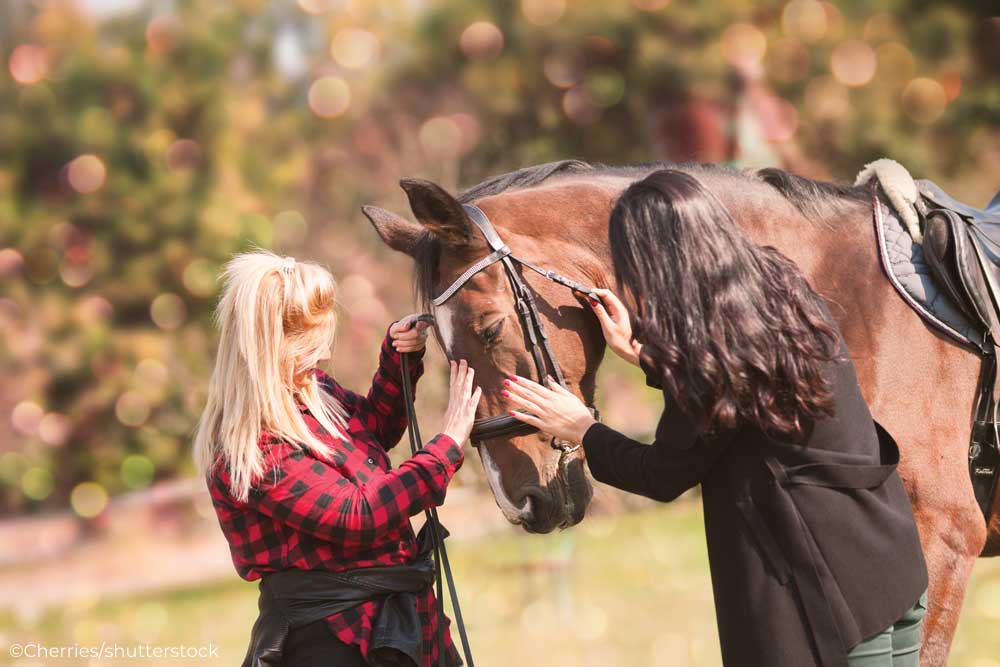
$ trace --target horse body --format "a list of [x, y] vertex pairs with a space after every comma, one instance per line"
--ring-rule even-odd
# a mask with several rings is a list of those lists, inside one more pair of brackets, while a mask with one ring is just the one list
[[[882, 273], [876, 250], [871, 205], [855, 193], [841, 197], [833, 187], [782, 174], [771, 180], [717, 168], [681, 167], [699, 179], [721, 199], [746, 234], [758, 244], [775, 246], [799, 265], [815, 289], [827, 300], [850, 349], [862, 389], [876, 419], [894, 435], [902, 448], [899, 472], [913, 504], [930, 575], [930, 603], [925, 625], [923, 665], [945, 665], [972, 567], [988, 537], [968, 479], [967, 451], [980, 358], [933, 331], [900, 299]], [[556, 179], [548, 172], [535, 182], [484, 184], [463, 195], [463, 201], [476, 200], [505, 240], [517, 253], [587, 284], [615, 289], [607, 237], [607, 223], [614, 200], [629, 183], [660, 165], [601, 171], [579, 162]], [[479, 413], [493, 415], [507, 408], [499, 394], [505, 374], [533, 375], [506, 279], [495, 265], [475, 276], [438, 316], [437, 337], [449, 358], [468, 358], [484, 391]], [[542, 433], [483, 444], [483, 459], [492, 490], [508, 519], [535, 533], [581, 521], [592, 493], [579, 458], [563, 471], [555, 466], [558, 456]], [[484, 254], [485, 244], [476, 237], [457, 200], [432, 183], [412, 181], [405, 185], [418, 225], [379, 209], [365, 209], [386, 244], [415, 258], [422, 302]], [[544, 280], [527, 275], [570, 389], [591, 403], [595, 377], [605, 345], [595, 316], [576, 297]], [[994, 525], [989, 537], [992, 550], [1000, 546], [1000, 526]]]

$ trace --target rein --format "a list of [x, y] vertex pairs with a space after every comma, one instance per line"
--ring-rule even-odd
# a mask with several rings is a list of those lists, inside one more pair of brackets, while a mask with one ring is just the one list
[[[439, 653], [438, 666], [446, 666], [446, 648], [444, 638], [444, 608], [442, 598], [442, 570], [446, 579], [465, 658], [467, 667], [474, 667], [468, 638], [459, 603], [457, 592], [444, 541], [448, 533], [440, 522], [435, 506], [425, 510], [425, 518], [434, 546], [435, 579], [436, 585], [436, 602], [440, 616], [437, 627]], [[409, 372], [409, 353], [403, 352], [401, 356], [402, 384], [404, 400], [407, 410], [407, 425], [411, 452], [414, 456], [423, 446], [417, 421], [413, 394]], [[422, 315], [416, 319], [428, 321], [433, 318], [428, 315]]]
[[[514, 255], [512, 249], [501, 239], [487, 216], [479, 207], [472, 204], [463, 204], [463, 209], [483, 235], [492, 252], [470, 266], [443, 292], [431, 301], [434, 306], [439, 306], [450, 298], [475, 275], [494, 263], [501, 262], [512, 287], [519, 319], [523, 327], [538, 377], [538, 382], [544, 385], [547, 358], [557, 382], [563, 387], [568, 389], [559, 364], [549, 344], [547, 335], [536, 305], [533, 292], [514, 267], [514, 262], [527, 267], [551, 281], [582, 293], [595, 300], [600, 301], [593, 289], [551, 270], [541, 268], [529, 261]], [[505, 414], [481, 418], [474, 422], [470, 438], [472, 445], [477, 448], [483, 441], [500, 437], [513, 437], [537, 432], [538, 428]], [[564, 465], [568, 456], [580, 448], [553, 439], [551, 447], [561, 450], [560, 467]], [[599, 412], [595, 406], [588, 406], [595, 419], [599, 419]]]

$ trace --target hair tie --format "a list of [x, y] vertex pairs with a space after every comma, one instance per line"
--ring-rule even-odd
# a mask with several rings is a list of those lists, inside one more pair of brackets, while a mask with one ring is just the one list
[[296, 261], [294, 257], [290, 256], [286, 256], [283, 263], [281, 267], [282, 271], [289, 275], [294, 269]]

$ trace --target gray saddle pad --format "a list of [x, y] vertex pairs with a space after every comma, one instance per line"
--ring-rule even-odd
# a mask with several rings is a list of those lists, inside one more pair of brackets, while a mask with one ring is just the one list
[[906, 302], [933, 326], [963, 345], [979, 347], [983, 342], [983, 337], [978, 327], [956, 308], [952, 301], [937, 285], [923, 254], [922, 246], [915, 243], [893, 209], [879, 200], [874, 211], [874, 222], [881, 263], [890, 281]]

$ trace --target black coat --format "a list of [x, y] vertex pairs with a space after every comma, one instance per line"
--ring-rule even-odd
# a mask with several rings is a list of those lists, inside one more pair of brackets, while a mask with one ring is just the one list
[[[817, 420], [805, 446], [774, 440], [755, 428], [736, 429], [712, 438], [700, 437], [691, 421], [665, 392], [665, 407], [652, 445], [642, 444], [601, 423], [591, 425], [582, 441], [595, 480], [666, 502], [701, 483], [706, 534], [723, 662], [727, 665], [780, 666], [847, 665], [846, 654], [859, 642], [881, 631], [899, 619], [927, 588], [928, 576], [911, 506], [896, 470], [899, 452], [893, 439], [873, 419], [862, 396], [846, 346], [841, 344], [842, 361], [829, 363], [835, 402], [835, 417]], [[660, 383], [643, 360], [648, 385], [659, 388]]]

